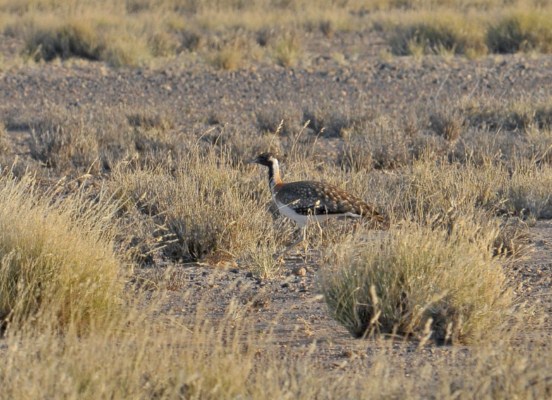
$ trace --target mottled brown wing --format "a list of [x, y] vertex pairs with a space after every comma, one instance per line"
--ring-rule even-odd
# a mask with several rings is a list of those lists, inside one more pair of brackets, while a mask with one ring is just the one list
[[342, 190], [332, 185], [309, 181], [286, 183], [277, 193], [276, 198], [280, 203], [285, 204], [291, 207], [299, 214], [306, 215], [329, 214], [341, 215], [350, 213], [375, 219], [378, 222], [384, 223], [384, 218], [371, 206], [361, 199]]

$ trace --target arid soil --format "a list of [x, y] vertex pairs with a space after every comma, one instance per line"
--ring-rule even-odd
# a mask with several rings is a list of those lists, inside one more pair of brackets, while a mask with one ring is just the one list
[[[0, 72], [0, 117], [13, 144], [12, 151], [19, 157], [28, 159], [31, 124], [44, 117], [43, 109], [56, 105], [71, 110], [98, 109], [124, 105], [131, 109], [156, 108], [174, 116], [174, 134], [185, 140], [189, 132], [199, 135], [210, 130], [223, 131], [230, 135], [236, 131], [259, 131], [258, 114], [277, 110], [300, 110], [310, 107], [331, 107], [346, 114], [383, 112], [400, 117], [412, 102], [421, 107], [464, 95], [487, 95], [494, 98], [521, 98], [546, 99], [552, 97], [552, 56], [538, 55], [491, 56], [478, 59], [425, 57], [419, 60], [395, 57], [384, 59], [378, 56], [383, 44], [379, 38], [362, 33], [337, 34], [329, 41], [313, 37], [306, 51], [305, 59], [298, 67], [288, 69], [274, 65], [261, 64], [234, 71], [220, 71], [204, 63], [181, 58], [154, 68], [112, 69], [100, 63], [77, 61], [26, 66]], [[366, 364], [366, 359], [385, 343], [353, 339], [329, 314], [316, 282], [319, 266], [316, 254], [305, 255], [296, 250], [285, 257], [280, 276], [270, 280], [257, 279], [244, 265], [226, 264], [215, 266], [204, 263], [171, 265], [171, 294], [165, 312], [185, 316], [202, 299], [212, 314], [222, 313], [231, 298], [243, 299], [243, 313], [252, 313], [257, 317], [258, 329], [272, 329], [277, 346], [295, 346], [298, 355], [312, 351], [317, 359], [329, 368], [351, 368]], [[530, 230], [532, 251], [507, 269], [519, 297], [531, 303], [539, 303], [549, 317], [552, 312], [552, 222], [539, 220]], [[430, 361], [438, 357], [446, 357], [452, 349], [445, 346], [428, 348], [414, 353], [416, 343], [393, 343], [399, 356], [404, 357], [405, 373], [418, 356]], [[167, 267], [167, 263], [136, 269], [135, 278], [146, 284], [159, 281]], [[317, 153], [322, 158], [326, 149], [333, 149], [340, 139], [330, 134], [317, 142]], [[552, 326], [549, 320], [539, 334], [552, 335]], [[2, 47], [5, 57], [12, 55], [11, 46]], [[259, 179], [265, 179], [265, 171], [259, 171]], [[332, 56], [338, 51], [344, 58]]]

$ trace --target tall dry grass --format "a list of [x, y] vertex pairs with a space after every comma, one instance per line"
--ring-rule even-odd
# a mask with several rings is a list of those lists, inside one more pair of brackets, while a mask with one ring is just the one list
[[[267, 0], [198, 2], [194, 1], [175, 2], [171, 0], [145, 0], [116, 3], [101, 0], [43, 1], [33, 0], [23, 1], [3, 0], [0, 4], [0, 27], [6, 35], [21, 39], [25, 44], [22, 50], [25, 57], [38, 61], [76, 57], [103, 61], [114, 67], [142, 66], [154, 63], [157, 58], [186, 56], [192, 53], [220, 68], [231, 69], [241, 68], [259, 60], [271, 59], [288, 68], [307, 56], [296, 38], [298, 32], [318, 32], [329, 41], [336, 31], [348, 32], [368, 29], [384, 32], [393, 54], [438, 54], [443, 55], [464, 54], [470, 57], [483, 55], [488, 52], [511, 53], [522, 51], [550, 52], [549, 40], [551, 28], [549, 22], [550, 6], [537, 1], [521, 0], [514, 2], [501, 2], [441, 1], [435, 2], [403, 1], [399, 2], [387, 0], [374, 1], [319, 2], [315, 8], [307, 1], [292, 2]], [[220, 43], [239, 32], [251, 42], [270, 31], [278, 32], [278, 39], [258, 41], [261, 46], [248, 48], [232, 45], [220, 49]]]
[[[361, 357], [359, 361], [336, 359], [345, 369], [330, 370], [317, 362], [317, 354], [322, 348], [315, 344], [308, 347], [273, 348], [274, 335], [269, 331], [255, 332], [255, 315], [246, 316], [238, 310], [244, 305], [233, 301], [218, 321], [212, 320], [204, 310], [185, 317], [171, 316], [155, 321], [150, 318], [167, 300], [160, 292], [155, 294], [147, 307], [130, 305], [126, 317], [111, 325], [111, 329], [101, 334], [92, 332], [78, 336], [71, 333], [64, 335], [16, 333], [3, 340], [0, 379], [4, 382], [1, 397], [15, 399], [60, 397], [85, 399], [102, 397], [111, 398], [148, 398], [177, 399], [188, 398], [227, 399], [240, 397], [253, 399], [278, 398], [328, 399], [339, 397], [360, 398], [369, 393], [372, 398], [400, 397], [406, 390], [413, 399], [434, 396], [445, 399], [478, 397], [507, 398], [514, 395], [520, 398], [536, 399], [548, 397], [552, 390], [550, 356], [550, 350], [541, 339], [534, 340], [533, 345], [524, 343], [513, 348], [505, 338], [498, 338], [490, 345], [482, 345], [472, 350], [448, 348], [433, 354], [429, 363], [425, 348], [382, 341], [373, 342], [375, 349]], [[402, 346], [413, 356], [408, 363], [395, 351]]]
[[189, 261], [219, 256], [228, 256], [232, 259], [239, 259], [261, 275], [272, 275], [276, 266], [275, 256], [289, 237], [277, 232], [266, 206], [271, 197], [261, 181], [249, 182], [243, 179], [228, 155], [213, 148], [203, 152], [199, 146], [191, 149], [176, 167], [158, 166], [133, 169], [123, 167], [115, 171], [110, 180], [118, 196], [128, 202], [127, 207], [135, 207], [144, 215], [152, 219], [154, 231], [146, 231], [146, 235], [159, 235], [158, 244], [165, 255], [173, 259]]
[[449, 230], [406, 224], [386, 235], [370, 235], [364, 232], [367, 238], [341, 242], [332, 249], [327, 268], [322, 273], [321, 288], [332, 315], [356, 337], [370, 336], [374, 334], [393, 334], [413, 336], [422, 341], [430, 340], [438, 342], [469, 342], [492, 341], [504, 334], [513, 313], [512, 294], [507, 288], [505, 276], [498, 260], [492, 257], [492, 247], [499, 229], [477, 232], [481, 228], [470, 221], [457, 221], [453, 229]]
[[113, 222], [116, 211], [116, 205], [106, 200], [103, 196], [89, 197], [83, 192], [62, 196], [54, 190], [47, 194], [41, 194], [37, 183], [29, 175], [18, 181], [8, 175], [0, 178], [0, 301], [0, 317], [5, 328], [17, 330], [29, 324], [39, 330], [47, 329], [96, 329], [106, 323], [119, 311], [123, 279], [125, 274], [124, 260], [115, 253]]

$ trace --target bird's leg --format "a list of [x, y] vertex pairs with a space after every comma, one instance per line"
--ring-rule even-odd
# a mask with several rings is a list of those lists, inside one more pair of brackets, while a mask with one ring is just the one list
[[306, 255], [308, 248], [308, 243], [306, 235], [307, 233], [307, 225], [306, 225], [301, 228], [302, 232], [303, 254], [304, 253], [306, 257]]
[[304, 242], [306, 237], [306, 227], [302, 227], [297, 231], [295, 233], [297, 237], [291, 244], [287, 246], [285, 252], [284, 250], [284, 254], [286, 253], [295, 247], [302, 242]]

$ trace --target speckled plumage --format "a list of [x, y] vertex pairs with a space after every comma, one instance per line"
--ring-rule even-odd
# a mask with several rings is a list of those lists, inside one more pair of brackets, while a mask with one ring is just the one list
[[320, 182], [310, 181], [302, 181], [285, 183], [281, 180], [278, 161], [275, 156], [270, 153], [262, 153], [253, 162], [269, 167], [269, 182], [274, 202], [282, 214], [294, 220], [299, 225], [304, 227], [309, 217], [320, 220], [334, 217], [369, 218], [377, 225], [382, 226], [385, 222], [383, 217], [371, 206], [359, 198], [332, 185]]
[[274, 192], [274, 197], [279, 203], [289, 205], [297, 213], [303, 215], [334, 214], [344, 214], [351, 213], [359, 216], [366, 215], [371, 215], [375, 212], [372, 207], [362, 200], [332, 185], [313, 181], [299, 181], [276, 186]]

